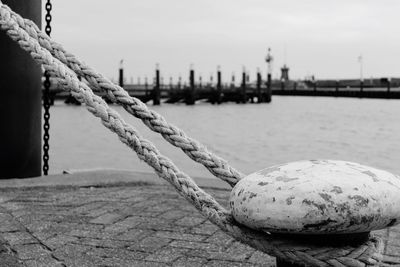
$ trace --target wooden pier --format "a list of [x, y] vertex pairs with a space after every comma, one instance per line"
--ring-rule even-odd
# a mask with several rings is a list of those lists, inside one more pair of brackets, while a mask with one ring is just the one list
[[[289, 96], [313, 96], [336, 97], [372, 98], [389, 99], [400, 99], [400, 79], [389, 79], [385, 78], [375, 79], [369, 79], [368, 81], [352, 80], [312, 80], [295, 81], [282, 79], [280, 80], [272, 80], [269, 74], [265, 80], [262, 79], [261, 71], [257, 71], [255, 80], [250, 81], [248, 73], [243, 69], [240, 84], [235, 83], [235, 78], [233, 75], [230, 83], [223, 83], [220, 68], [218, 68], [216, 75], [217, 80], [213, 82], [212, 77], [208, 83], [203, 83], [200, 77], [196, 83], [195, 71], [191, 68], [189, 72], [188, 84], [182, 84], [180, 77], [178, 83], [172, 84], [172, 77], [169, 84], [163, 83], [159, 68], [156, 68], [154, 80], [150, 85], [146, 79], [144, 84], [125, 84], [124, 73], [122, 66], [119, 70], [119, 86], [123, 87], [131, 96], [139, 99], [143, 102], [158, 105], [162, 103], [184, 103], [188, 105], [193, 105], [199, 101], [208, 102], [212, 104], [220, 104], [225, 102], [244, 103], [270, 103], [272, 95]], [[53, 103], [55, 99], [65, 99], [65, 103], [70, 104], [80, 104], [72, 96], [58, 88], [56, 84], [52, 82], [53, 87], [50, 91], [50, 98]], [[105, 94], [99, 91], [94, 92], [101, 96], [107, 101]]]
[[[261, 73], [257, 72], [257, 79], [253, 82], [249, 82], [247, 73], [243, 71], [241, 85], [235, 85], [234, 83], [228, 84], [222, 84], [222, 78], [221, 71], [217, 70], [217, 80], [215, 84], [211, 82], [204, 84], [200, 83], [196, 83], [195, 76], [195, 72], [192, 68], [189, 73], [189, 84], [182, 85], [180, 81], [176, 84], [163, 84], [159, 69], [157, 67], [153, 84], [148, 84], [147, 81], [143, 84], [125, 84], [123, 77], [123, 70], [119, 69], [119, 85], [125, 89], [131, 96], [139, 99], [145, 103], [151, 102], [155, 105], [160, 105], [161, 102], [168, 103], [184, 103], [188, 105], [193, 105], [198, 101], [208, 102], [212, 104], [220, 104], [225, 102], [246, 103], [267, 103], [271, 102], [271, 88], [266, 82], [261, 79]], [[55, 83], [52, 83], [53, 87], [50, 91], [52, 102], [56, 99], [64, 99], [67, 104], [78, 104], [70, 94], [59, 89]], [[107, 101], [106, 97], [104, 92], [94, 90], [97, 95], [101, 96]]]

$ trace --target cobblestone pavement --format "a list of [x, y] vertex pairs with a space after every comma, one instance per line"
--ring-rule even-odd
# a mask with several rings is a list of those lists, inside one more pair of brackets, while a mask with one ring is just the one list
[[[12, 189], [0, 189], [0, 266], [204, 266], [275, 266], [275, 259], [235, 241], [205, 219], [168, 185], [154, 185], [136, 182], [103, 187], [78, 187], [68, 186]], [[378, 233], [385, 238], [386, 248], [386, 263], [400, 264], [400, 227]], [[226, 190], [206, 189], [225, 205], [229, 194]]]

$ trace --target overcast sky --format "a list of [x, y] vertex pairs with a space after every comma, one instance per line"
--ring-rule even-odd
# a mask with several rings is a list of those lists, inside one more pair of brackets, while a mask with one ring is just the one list
[[98, 0], [53, 0], [53, 37], [70, 51], [107, 76], [116, 78], [120, 58], [124, 59], [127, 78], [142, 76], [152, 77], [155, 64], [160, 63], [161, 70], [166, 79], [170, 76], [177, 77], [180, 73], [186, 80], [190, 63], [194, 64], [196, 75], [200, 72], [206, 81], [211, 72], [215, 71], [217, 65], [221, 65], [225, 81], [234, 71], [238, 76], [244, 64], [254, 77], [255, 68], [260, 67], [265, 75], [266, 69], [265, 59], [267, 48], [271, 47], [274, 58], [274, 75], [276, 76], [285, 59], [290, 68], [290, 77], [296, 79], [313, 74], [318, 78], [358, 78], [360, 74], [360, 65], [357, 58], [362, 53], [364, 64], [364, 77], [400, 76], [400, 1], [396, 0], [274, 0], [116, 0], [112, 1]]

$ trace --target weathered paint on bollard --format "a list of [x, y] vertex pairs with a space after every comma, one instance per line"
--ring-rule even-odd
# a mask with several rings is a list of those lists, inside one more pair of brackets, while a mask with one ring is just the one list
[[[30, 56], [15, 43], [2, 31], [0, 35], [0, 87], [2, 90], [2, 96], [0, 102], [0, 120], [4, 126], [0, 136], [0, 179], [9, 178], [19, 178], [41, 176], [41, 79], [42, 73], [40, 67], [32, 60]], [[39, 27], [41, 24], [41, 0], [22, 1], [8, 0], [1, 1], [23, 17], [33, 20]]]
[[234, 219], [251, 228], [274, 233], [313, 234], [336, 234], [361, 233], [392, 226], [400, 223], [400, 177], [385, 171], [350, 162], [326, 160], [311, 160], [290, 163], [268, 168], [249, 175], [240, 181], [231, 192], [230, 205]]

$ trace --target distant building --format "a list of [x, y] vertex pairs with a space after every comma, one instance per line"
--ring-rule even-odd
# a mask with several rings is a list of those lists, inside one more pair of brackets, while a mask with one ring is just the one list
[[289, 81], [289, 69], [286, 65], [285, 63], [284, 65], [281, 69], [281, 81]]

